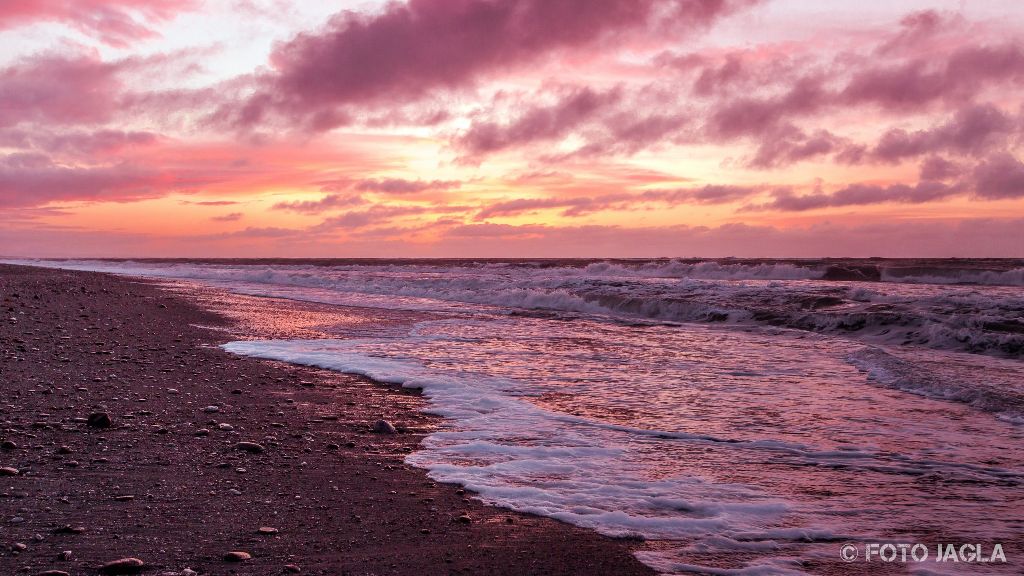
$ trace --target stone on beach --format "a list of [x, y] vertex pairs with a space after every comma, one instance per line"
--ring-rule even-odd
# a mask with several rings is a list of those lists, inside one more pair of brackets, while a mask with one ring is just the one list
[[20, 472], [18, 469], [11, 467], [2, 467], [0, 470], [0, 476], [16, 476], [20, 474]]
[[108, 562], [98, 568], [99, 574], [110, 575], [114, 575], [135, 574], [141, 572], [146, 564], [140, 559], [132, 557], [127, 557]]
[[278, 534], [279, 530], [276, 528], [267, 526], [263, 526], [257, 529], [257, 533], [263, 535], [271, 535]]
[[239, 442], [234, 445], [235, 449], [241, 450], [247, 452], [256, 454], [264, 452], [265, 448], [260, 444], [253, 442]]
[[214, 405], [209, 405], [211, 406], [206, 406], [203, 410], [204, 412], [209, 413], [216, 413], [220, 412], [220, 408], [219, 407]]
[[377, 433], [390, 434], [396, 433], [396, 429], [391, 423], [386, 420], [381, 419], [376, 422], [373, 427], [373, 431]]
[[110, 416], [104, 412], [97, 412], [89, 415], [87, 419], [87, 426], [95, 428], [107, 428], [111, 426], [112, 422]]
[[230, 562], [243, 562], [251, 559], [251, 555], [249, 553], [241, 551], [229, 551], [224, 556], [224, 560]]

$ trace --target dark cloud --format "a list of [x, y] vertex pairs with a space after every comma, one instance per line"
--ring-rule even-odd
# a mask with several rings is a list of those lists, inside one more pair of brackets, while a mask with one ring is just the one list
[[978, 165], [974, 171], [975, 193], [978, 197], [991, 200], [1017, 198], [1024, 198], [1024, 164], [1010, 153], [999, 153]]
[[490, 121], [474, 122], [472, 126], [456, 140], [456, 146], [472, 156], [490, 153], [536, 141], [562, 138], [582, 123], [590, 119], [602, 110], [619, 102], [622, 95], [619, 89], [601, 92], [588, 88], [574, 88], [561, 95], [559, 101], [553, 105], [531, 106], [524, 110], [513, 120], [506, 124]]
[[276, 210], [285, 210], [313, 214], [343, 208], [347, 208], [365, 203], [364, 199], [357, 195], [352, 195], [330, 194], [318, 200], [302, 201], [285, 201], [274, 204], [272, 208]]
[[956, 112], [953, 118], [942, 124], [930, 129], [911, 132], [901, 129], [893, 129], [883, 135], [872, 152], [873, 156], [881, 161], [895, 163], [910, 157], [942, 152], [976, 155], [983, 153], [995, 146], [1005, 145], [1007, 137], [1018, 130], [1017, 121], [992, 104], [967, 105]]
[[364, 192], [373, 192], [396, 195], [411, 194], [429, 191], [446, 191], [460, 188], [463, 182], [455, 180], [433, 180], [429, 181], [419, 180], [409, 180], [397, 178], [384, 178], [382, 179], [366, 179], [357, 181], [352, 184], [353, 189]]
[[345, 113], [338, 110], [339, 105], [374, 103], [397, 103], [419, 99], [437, 89], [462, 88], [498, 71], [538, 60], [561, 50], [576, 49], [630, 34], [644, 33], [649, 36], [660, 29], [674, 32], [703, 27], [750, 1], [704, 0], [414, 0], [389, 3], [381, 12], [369, 15], [346, 11], [334, 16], [323, 30], [302, 34], [275, 49], [272, 59], [274, 72], [261, 78], [259, 91], [243, 104], [222, 109], [219, 117], [244, 128], [265, 121], [270, 113], [304, 117], [310, 129], [329, 129], [345, 122]]
[[750, 207], [755, 210], [804, 211], [824, 208], [861, 206], [885, 203], [903, 203], [918, 204], [943, 199], [964, 192], [962, 187], [931, 181], [923, 181], [915, 185], [898, 184], [887, 186], [864, 184], [854, 184], [846, 186], [830, 194], [819, 192], [808, 194], [800, 194], [784, 190], [777, 191], [773, 200], [765, 204]]
[[94, 56], [37, 56], [0, 70], [0, 126], [11, 126], [26, 122], [40, 122], [48, 125], [104, 123], [112, 119], [116, 110], [117, 99], [122, 87], [118, 75], [121, 65], [102, 61]]
[[670, 189], [654, 189], [631, 193], [609, 194], [591, 197], [581, 197], [563, 198], [556, 197], [540, 198], [520, 198], [493, 203], [479, 210], [474, 219], [478, 221], [494, 217], [511, 216], [547, 209], [560, 209], [563, 217], [579, 217], [596, 212], [612, 210], [622, 211], [642, 209], [645, 205], [658, 204], [673, 206], [687, 203], [702, 204], [722, 204], [747, 198], [759, 192], [760, 188], [754, 187], [719, 185], [709, 185], [701, 187]]
[[176, 191], [192, 189], [204, 181], [185, 174], [174, 174], [148, 167], [125, 163], [111, 165], [82, 167], [57, 164], [45, 155], [28, 153], [0, 156], [0, 206], [39, 206], [51, 202], [92, 200], [115, 201], [127, 201], [160, 197]]

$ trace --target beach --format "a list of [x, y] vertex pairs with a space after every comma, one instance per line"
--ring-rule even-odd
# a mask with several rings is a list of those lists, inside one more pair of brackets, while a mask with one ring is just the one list
[[[635, 540], [614, 539], [558, 521], [483, 505], [457, 486], [435, 482], [403, 460], [440, 421], [420, 412], [424, 401], [413, 391], [375, 384], [366, 378], [232, 355], [217, 346], [227, 341], [279, 336], [257, 333], [260, 326], [203, 309], [195, 299], [152, 282], [98, 273], [0, 265], [0, 379], [4, 400], [0, 405], [0, 468], [0, 573], [93, 575], [106, 563], [127, 557], [143, 560], [145, 574], [651, 574], [632, 554]], [[381, 418], [395, 427], [395, 433], [373, 431]]]

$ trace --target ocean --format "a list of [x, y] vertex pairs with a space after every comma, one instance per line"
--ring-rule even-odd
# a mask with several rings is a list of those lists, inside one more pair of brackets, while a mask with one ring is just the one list
[[[189, 282], [248, 295], [325, 304], [339, 312], [325, 316], [316, 339], [242, 340], [223, 345], [232, 353], [336, 370], [422, 390], [430, 412], [447, 418], [407, 460], [439, 481], [461, 484], [489, 503], [589, 527], [610, 536], [641, 541], [638, 557], [663, 573], [760, 574], [819, 573], [841, 561], [841, 546], [852, 545], [862, 558], [873, 546], [923, 543], [931, 556], [924, 562], [882, 565], [898, 573], [1018, 574], [1024, 550], [1024, 260], [699, 260], [150, 260], [8, 261]], [[979, 545], [986, 557], [1000, 543], [1008, 563], [935, 561], [943, 543]], [[350, 321], [364, 309], [414, 312], [414, 321], [367, 325]]]

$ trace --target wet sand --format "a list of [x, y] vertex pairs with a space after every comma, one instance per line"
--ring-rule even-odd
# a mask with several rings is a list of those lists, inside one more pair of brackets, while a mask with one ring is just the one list
[[[378, 385], [361, 378], [230, 355], [215, 346], [240, 336], [259, 336], [249, 323], [204, 309], [197, 300], [152, 283], [100, 274], [3, 265], [0, 269], [0, 492], [0, 574], [40, 574], [52, 569], [73, 575], [94, 574], [106, 562], [130, 556], [145, 561], [144, 574], [281, 574], [300, 569], [302, 574], [651, 574], [631, 553], [634, 542], [610, 539], [566, 524], [482, 505], [454, 486], [438, 484], [402, 460], [439, 421], [419, 412], [423, 401], [415, 393]], [[384, 416], [399, 430], [394, 434], [372, 432], [373, 424]], [[90, 426], [88, 420], [94, 414], [107, 414], [110, 427]], [[241, 551], [252, 557], [239, 563], [226, 561], [225, 553]]]

